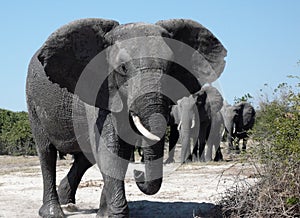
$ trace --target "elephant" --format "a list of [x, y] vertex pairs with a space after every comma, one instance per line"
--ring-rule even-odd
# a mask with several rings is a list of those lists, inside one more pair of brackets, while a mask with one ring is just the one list
[[[243, 140], [242, 150], [246, 151], [246, 147], [248, 138], [248, 130], [252, 129], [254, 125], [255, 121], [255, 114], [256, 114], [255, 110], [251, 104], [247, 102], [242, 101], [232, 106], [226, 102], [225, 102], [223, 107], [221, 111], [224, 121], [225, 130], [227, 134], [228, 150], [229, 154], [231, 150], [235, 150], [240, 151], [239, 143], [240, 139], [244, 139]], [[235, 142], [236, 140], [236, 146], [234, 147], [233, 143]]]
[[[221, 134], [221, 126], [223, 123], [222, 117], [219, 111], [222, 107], [223, 103], [223, 98], [219, 91], [215, 87], [209, 86], [203, 86], [200, 91], [188, 97], [184, 97], [177, 102], [177, 105], [174, 105], [171, 110], [170, 128], [169, 147], [169, 156], [165, 163], [169, 163], [174, 162], [174, 156], [175, 146], [180, 134], [182, 140], [181, 163], [200, 160], [212, 161], [212, 147], [215, 146], [216, 154], [214, 160], [217, 161], [222, 160], [223, 158], [220, 148]], [[206, 157], [204, 157], [204, 148], [207, 143], [207, 150]], [[191, 154], [191, 140], [193, 144], [193, 151]]]
[[[182, 146], [185, 146], [190, 149], [181, 149], [181, 163], [192, 161], [191, 156], [190, 147], [192, 142], [195, 142], [196, 138], [195, 123], [195, 115], [196, 113], [194, 105], [195, 103], [193, 96], [188, 96], [190, 97], [185, 97], [177, 101], [177, 104], [171, 106], [170, 111], [169, 123], [168, 124], [170, 128], [169, 143], [169, 155], [165, 163], [166, 164], [175, 162], [174, 156], [176, 143], [177, 143], [181, 132]], [[189, 107], [190, 113], [190, 119], [183, 119], [184, 114], [182, 112], [182, 107]], [[184, 132], [185, 128], [181, 128], [182, 123], [187, 128]]]
[[[76, 190], [85, 171], [94, 164], [98, 165], [104, 181], [97, 217], [129, 217], [129, 211], [124, 188], [124, 180], [130, 157], [134, 148], [133, 144], [140, 137], [148, 143], [143, 149], [146, 172], [135, 170], [134, 175], [138, 188], [145, 194], [152, 195], [158, 192], [162, 183], [164, 140], [170, 105], [182, 97], [200, 90], [203, 84], [214, 81], [222, 74], [225, 64], [226, 50], [219, 40], [207, 29], [193, 20], [183, 19], [162, 20], [154, 24], [146, 23], [136, 23], [120, 24], [116, 21], [98, 18], [87, 18], [70, 22], [53, 32], [33, 56], [29, 64], [26, 82], [26, 95], [29, 118], [39, 157], [43, 180], [43, 202], [38, 214], [43, 217], [65, 217], [60, 204], [75, 203]], [[74, 155], [74, 161], [69, 172], [56, 189], [56, 171], [57, 151]]]

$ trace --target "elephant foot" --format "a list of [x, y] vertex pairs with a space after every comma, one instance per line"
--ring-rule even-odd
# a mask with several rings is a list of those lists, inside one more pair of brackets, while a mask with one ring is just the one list
[[67, 177], [65, 177], [61, 182], [58, 188], [58, 195], [60, 204], [66, 205], [70, 203], [76, 204], [75, 203], [75, 195], [72, 196], [71, 191], [72, 193], [71, 188], [67, 179]]
[[39, 215], [44, 218], [64, 218], [65, 216], [57, 200], [52, 200], [43, 204], [39, 211]]
[[61, 208], [66, 211], [71, 212], [77, 212], [78, 210], [78, 209], [76, 205], [72, 203], [69, 203], [65, 205], [61, 205]]
[[169, 158], [163, 163], [166, 164], [175, 163], [175, 162], [174, 158]]
[[213, 161], [217, 162], [225, 160], [223, 158], [223, 156], [221, 157], [215, 157]]
[[99, 209], [97, 213], [96, 218], [104, 218], [108, 217], [108, 215], [107, 210]]
[[216, 154], [215, 158], [214, 159], [215, 162], [222, 161], [223, 161], [223, 155], [221, 151], [218, 151]]

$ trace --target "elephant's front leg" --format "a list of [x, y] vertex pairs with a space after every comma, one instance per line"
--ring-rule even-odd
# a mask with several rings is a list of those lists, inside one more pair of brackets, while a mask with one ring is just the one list
[[243, 142], [242, 149], [244, 152], [246, 150], [247, 140], [248, 142], [248, 137], [244, 137], [246, 138], [243, 138]]
[[234, 150], [233, 141], [234, 143], [233, 133], [230, 131], [228, 131], [227, 134], [228, 150], [228, 154], [229, 153], [233, 150]]
[[103, 217], [129, 217], [129, 212], [128, 205], [125, 194], [124, 180], [120, 180], [104, 174], [105, 173], [102, 173], [104, 184], [101, 196], [100, 203], [100, 207], [98, 212], [97, 215], [98, 218]]
[[205, 160], [205, 148], [207, 133], [207, 129], [206, 125], [204, 128], [204, 124], [201, 124], [201, 128], [202, 127], [199, 131], [197, 146], [194, 147], [193, 154], [193, 160], [195, 161], [199, 161], [204, 162]]
[[181, 156], [181, 164], [186, 163], [191, 161], [191, 146], [190, 141], [191, 135], [190, 130], [181, 130], [182, 143]]
[[115, 145], [107, 145], [109, 146], [100, 145], [101, 147], [99, 157], [100, 165], [99, 167], [103, 176], [104, 184], [101, 196], [100, 203], [100, 207], [96, 217], [129, 217], [129, 212], [128, 205], [125, 194], [124, 181], [125, 175], [127, 170], [130, 157], [131, 156], [132, 146], [127, 144], [120, 139], [119, 138], [119, 143]]

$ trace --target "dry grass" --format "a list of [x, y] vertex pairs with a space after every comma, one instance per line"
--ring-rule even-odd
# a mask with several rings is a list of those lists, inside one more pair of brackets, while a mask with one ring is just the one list
[[223, 216], [226, 217], [293, 217], [300, 217], [300, 165], [299, 161], [295, 163], [279, 163], [275, 161], [270, 161], [263, 165], [257, 165], [255, 161], [252, 163], [257, 170], [258, 181], [253, 185], [246, 183], [244, 179], [237, 177], [235, 186], [225, 192], [220, 202], [217, 203], [222, 206]]

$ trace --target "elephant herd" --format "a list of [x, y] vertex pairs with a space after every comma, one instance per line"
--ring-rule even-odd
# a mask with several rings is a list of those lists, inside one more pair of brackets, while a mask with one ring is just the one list
[[[228, 153], [232, 150], [240, 151], [239, 142], [242, 138], [243, 142], [242, 150], [246, 150], [246, 146], [248, 137], [248, 130], [252, 129], [255, 119], [255, 111], [249, 102], [241, 102], [234, 105], [229, 105], [226, 101], [223, 105], [223, 98], [219, 91], [214, 86], [203, 86], [199, 92], [179, 100], [176, 105], [172, 106], [170, 119], [169, 156], [165, 162], [166, 163], [170, 163], [174, 162], [174, 156], [175, 146], [180, 134], [182, 147], [181, 152], [181, 164], [190, 161], [219, 161], [224, 159], [221, 151], [220, 144], [223, 134], [227, 135], [228, 149]], [[214, 147], [215, 153], [214, 158], [212, 152]], [[207, 147], [205, 153], [205, 145]]]
[[[113, 20], [93, 18], [77, 20], [63, 26], [50, 35], [45, 42], [32, 57], [29, 65], [26, 86], [26, 95], [30, 122], [40, 161], [43, 180], [43, 203], [39, 211], [40, 217], [65, 217], [60, 204], [75, 203], [75, 196], [78, 185], [86, 170], [94, 164], [98, 165], [104, 182], [97, 217], [129, 217], [129, 211], [125, 193], [124, 179], [136, 140], [142, 140], [144, 144], [142, 148], [146, 172], [134, 170], [134, 178], [139, 189], [144, 193], [150, 195], [157, 193], [161, 187], [163, 174], [163, 159], [166, 128], [170, 126], [170, 152], [167, 162], [172, 162], [174, 157], [174, 147], [180, 135], [182, 143], [181, 163], [191, 160], [212, 160], [212, 146], [216, 149], [215, 160], [222, 160], [222, 155], [219, 144], [222, 123], [226, 128], [229, 148], [233, 149], [234, 138], [244, 139], [243, 149], [246, 149], [247, 130], [253, 126], [255, 111], [247, 102], [231, 106], [223, 104], [223, 98], [216, 88], [204, 84], [210, 84], [219, 78], [224, 69], [227, 51], [218, 39], [206, 28], [193, 20], [181, 19], [161, 20], [154, 24], [142, 23], [121, 24]], [[65, 154], [73, 154], [74, 160], [71, 169], [56, 190], [56, 164], [58, 151]], [[206, 143], [208, 147], [206, 156], [202, 156]], [[190, 140], [194, 145], [191, 153]]]

